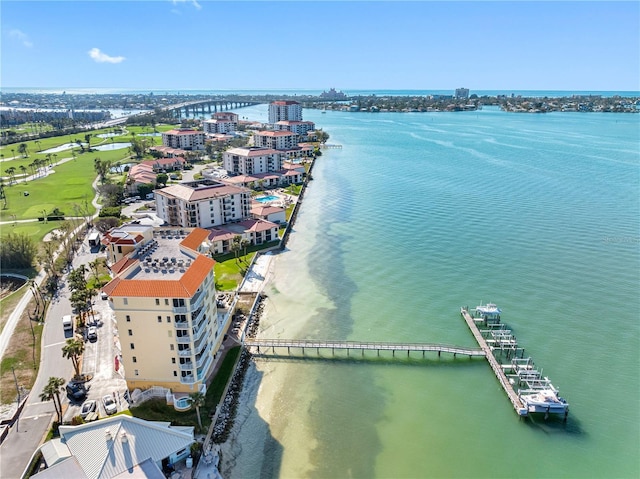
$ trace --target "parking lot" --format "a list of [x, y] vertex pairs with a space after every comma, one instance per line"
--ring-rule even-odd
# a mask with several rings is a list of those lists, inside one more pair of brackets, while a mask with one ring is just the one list
[[[70, 421], [74, 417], [80, 415], [82, 404], [89, 400], [96, 400], [96, 417], [103, 417], [107, 415], [103, 399], [107, 396], [111, 397], [116, 407], [114, 412], [128, 408], [124, 370], [120, 361], [120, 347], [114, 315], [107, 300], [98, 295], [93, 301], [93, 314], [89, 315], [84, 333], [85, 348], [82, 360], [82, 373], [86, 376], [91, 378], [86, 384], [86, 397], [81, 400], [70, 400], [68, 408], [64, 416], [64, 421]], [[90, 250], [86, 239], [73, 262], [74, 267], [94, 260], [105, 253]], [[90, 340], [87, 336], [89, 328], [95, 328], [96, 338]], [[92, 414], [87, 419], [93, 419]]]

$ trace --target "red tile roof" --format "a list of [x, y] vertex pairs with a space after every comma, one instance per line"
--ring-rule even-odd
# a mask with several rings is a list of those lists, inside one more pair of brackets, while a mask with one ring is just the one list
[[209, 235], [209, 231], [201, 228], [195, 228], [185, 239], [181, 241], [180, 245], [189, 249], [196, 252], [202, 243]]
[[269, 137], [284, 137], [295, 136], [295, 134], [291, 132], [287, 131], [274, 131], [264, 130], [266, 131], [261, 131], [256, 133], [257, 135]]
[[132, 259], [127, 256], [125, 256], [111, 266], [111, 270], [115, 275], [119, 275], [123, 271], [127, 269], [130, 266], [139, 261], [136, 259]]
[[179, 280], [149, 280], [123, 279], [116, 277], [103, 288], [104, 292], [113, 297], [144, 297], [189, 298], [193, 296], [215, 264], [213, 260], [203, 255], [198, 255], [191, 265]]

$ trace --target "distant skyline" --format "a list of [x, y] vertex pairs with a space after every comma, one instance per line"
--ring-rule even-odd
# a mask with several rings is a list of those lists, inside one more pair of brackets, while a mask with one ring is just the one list
[[261, 2], [196, 0], [135, 1], [4, 1], [0, 4], [1, 30], [0, 88], [86, 88], [144, 90], [325, 90], [331, 87], [341, 90], [389, 89], [446, 90], [464, 87], [474, 90], [640, 91], [640, 3], [636, 2], [515, 2], [265, 1]]

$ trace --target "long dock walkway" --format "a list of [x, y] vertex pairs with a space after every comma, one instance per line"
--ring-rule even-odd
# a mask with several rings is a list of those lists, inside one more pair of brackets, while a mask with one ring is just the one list
[[490, 347], [485, 340], [467, 309], [461, 307], [461, 314], [483, 352], [497, 378], [507, 395], [517, 413], [521, 416], [526, 416], [529, 412], [513, 388], [506, 375], [503, 368], [498, 362], [494, 356]]
[[391, 351], [395, 358], [395, 352], [407, 352], [407, 357], [412, 352], [422, 352], [423, 354], [427, 352], [437, 352], [440, 357], [440, 353], [449, 353], [455, 355], [465, 355], [470, 357], [485, 356], [486, 352], [481, 349], [460, 347], [438, 344], [414, 343], [365, 342], [343, 341], [311, 340], [256, 339], [245, 339], [244, 346], [248, 348], [255, 348], [259, 354], [263, 350], [272, 349], [275, 353], [275, 348], [287, 348], [287, 352], [290, 353], [291, 348], [301, 349], [304, 354], [304, 349], [316, 349], [319, 355], [320, 349], [326, 350], [331, 349], [333, 353], [336, 350], [346, 350], [348, 355], [350, 350], [360, 350], [363, 355], [365, 350], [376, 350], [379, 356], [380, 351]]

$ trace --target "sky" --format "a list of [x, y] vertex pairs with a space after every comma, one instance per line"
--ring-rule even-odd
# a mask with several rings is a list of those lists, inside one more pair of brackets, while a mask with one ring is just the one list
[[459, 87], [481, 90], [640, 91], [640, 1], [608, 2], [548, 2], [318, 1], [121, 0], [107, 1], [58, 1], [2, 0], [0, 4], [0, 88], [77, 88], [155, 90], [246, 90], [277, 89], [322, 90], [387, 89], [450, 90]]

